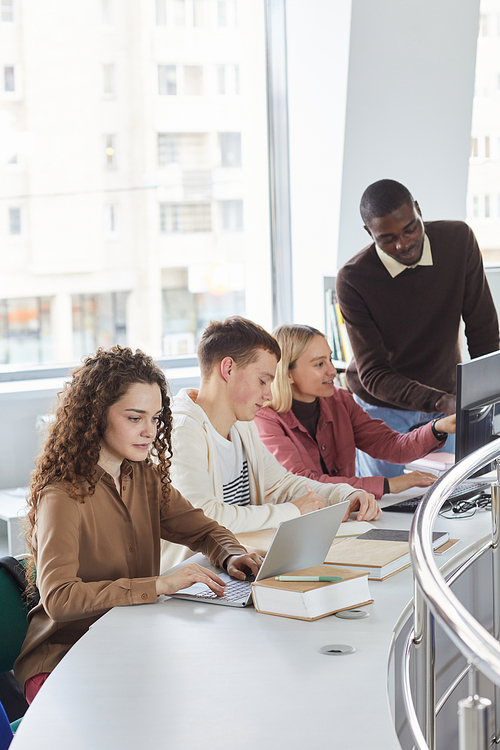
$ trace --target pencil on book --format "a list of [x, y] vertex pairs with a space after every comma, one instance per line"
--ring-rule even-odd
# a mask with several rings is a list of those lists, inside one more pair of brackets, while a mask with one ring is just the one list
[[339, 582], [343, 580], [342, 577], [336, 576], [290, 576], [285, 575], [281, 576], [276, 576], [274, 580], [283, 581], [316, 582]]

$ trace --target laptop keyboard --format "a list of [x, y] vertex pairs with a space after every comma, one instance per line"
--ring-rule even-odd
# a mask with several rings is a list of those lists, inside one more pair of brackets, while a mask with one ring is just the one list
[[253, 577], [249, 577], [245, 580], [241, 581], [242, 580], [233, 579], [226, 584], [224, 596], [218, 596], [210, 590], [191, 595], [195, 599], [200, 599], [204, 600], [209, 599], [216, 599], [222, 601], [237, 601], [242, 600], [250, 595], [251, 591], [251, 583], [254, 579]]
[[[458, 501], [463, 501], [474, 497], [478, 497], [484, 492], [489, 490], [489, 485], [485, 483], [462, 483], [456, 487], [448, 497], [447, 502], [451, 504]], [[424, 495], [421, 495], [384, 508], [384, 511], [405, 512], [412, 513], [415, 511]]]

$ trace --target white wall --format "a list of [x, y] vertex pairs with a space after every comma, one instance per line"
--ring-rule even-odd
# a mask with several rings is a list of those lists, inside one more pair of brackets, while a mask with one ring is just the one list
[[287, 0], [287, 35], [294, 310], [294, 320], [324, 328], [323, 297], [323, 276], [334, 276], [337, 268], [368, 242], [357, 210], [362, 192], [373, 181], [388, 177], [404, 182], [419, 201], [425, 218], [465, 218], [465, 211], [479, 8], [479, 0], [367, 0]]
[[370, 183], [383, 178], [391, 178], [405, 183], [419, 203], [426, 219], [465, 218], [477, 38], [479, 19], [479, 0], [382, 0], [353, 0], [351, 37], [338, 254], [338, 268], [369, 241], [359, 218], [359, 202], [363, 191]]
[[348, 66], [351, 0], [287, 0], [287, 45], [289, 124], [294, 321], [324, 328], [323, 276], [333, 275], [335, 267], [335, 252], [339, 227], [339, 216]]

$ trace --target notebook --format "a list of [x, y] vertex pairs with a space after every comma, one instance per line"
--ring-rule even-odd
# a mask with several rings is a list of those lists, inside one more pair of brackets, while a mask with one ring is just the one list
[[[322, 564], [325, 558], [349, 505], [346, 501], [282, 522], [277, 528], [262, 565], [256, 577], [243, 581], [233, 578], [223, 571], [213, 566], [200, 554], [191, 557], [174, 569], [196, 562], [214, 571], [226, 584], [226, 594], [222, 597], [218, 597], [204, 584], [198, 583], [174, 593], [171, 597], [226, 606], [243, 607], [251, 603], [251, 586], [252, 580], [258, 581], [262, 579]], [[233, 587], [240, 590], [234, 597], [231, 590]]]

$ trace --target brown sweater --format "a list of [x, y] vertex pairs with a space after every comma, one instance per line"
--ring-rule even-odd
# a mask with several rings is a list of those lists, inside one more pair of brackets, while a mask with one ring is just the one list
[[195, 509], [172, 487], [167, 505], [162, 505], [159, 477], [154, 466], [124, 460], [122, 474], [122, 498], [118, 493], [111, 477], [98, 466], [95, 494], [82, 504], [69, 497], [63, 486], [49, 486], [43, 491], [37, 514], [35, 563], [37, 567], [37, 580], [42, 602], [30, 612], [28, 632], [20, 655], [15, 664], [15, 675], [22, 685], [30, 677], [40, 672], [50, 672], [76, 642], [100, 616], [115, 606], [156, 602], [156, 579], [159, 573], [160, 557], [160, 538], [186, 545], [207, 555], [213, 563], [221, 567], [228, 556], [247, 552], [229, 531], [204, 515], [200, 509]]
[[469, 351], [472, 358], [499, 350], [498, 319], [484, 271], [480, 252], [473, 232], [465, 223], [457, 221], [425, 222], [425, 230], [431, 245], [433, 265], [406, 269], [393, 279], [376, 254], [375, 244], [368, 245], [340, 269], [337, 280], [337, 295], [352, 345], [354, 357], [348, 368], [347, 377], [349, 388], [363, 400], [373, 405], [412, 411], [434, 412], [436, 402], [444, 393], [456, 393], [456, 365], [461, 359], [459, 334], [461, 316], [464, 320]]

